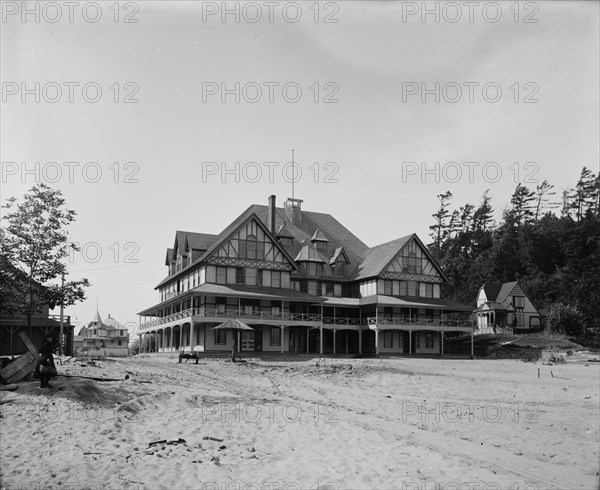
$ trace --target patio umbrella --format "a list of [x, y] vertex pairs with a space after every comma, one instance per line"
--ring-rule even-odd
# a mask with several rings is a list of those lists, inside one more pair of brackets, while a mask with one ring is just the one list
[[[254, 331], [254, 329], [236, 318], [231, 318], [225, 322], [214, 327], [210, 330], [228, 330], [236, 332], [243, 331]], [[234, 335], [234, 351], [238, 353], [238, 348], [237, 335]]]

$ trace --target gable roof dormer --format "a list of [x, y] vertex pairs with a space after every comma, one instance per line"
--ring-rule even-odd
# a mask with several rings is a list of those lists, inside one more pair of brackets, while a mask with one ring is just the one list
[[346, 253], [343, 247], [338, 247], [334, 252], [334, 253], [329, 262], [331, 266], [337, 263], [342, 263], [349, 264], [350, 262]]
[[294, 260], [297, 262], [312, 262], [327, 263], [330, 261], [322, 253], [313, 246], [304, 241], [304, 242], [300, 251]]
[[325, 243], [329, 242], [329, 241], [321, 231], [321, 230], [317, 228], [314, 233], [311, 239], [311, 242], [325, 242]]
[[276, 234], [277, 239], [278, 238], [285, 238], [294, 239], [293, 235], [290, 231], [285, 224], [282, 224]]

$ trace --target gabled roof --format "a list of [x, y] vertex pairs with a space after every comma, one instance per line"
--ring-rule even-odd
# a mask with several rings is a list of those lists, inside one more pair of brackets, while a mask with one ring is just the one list
[[412, 240], [415, 240], [417, 244], [422, 250], [425, 255], [432, 263], [442, 278], [447, 281], [447, 277], [439, 267], [427, 248], [415, 233], [397, 239], [371, 248], [365, 256], [357, 269], [357, 273], [354, 279], [356, 280], [379, 276], [383, 271], [394, 259], [400, 252], [404, 246]]
[[165, 261], [165, 265], [168, 267], [173, 259], [174, 251], [172, 248], [168, 248], [167, 251]]
[[413, 235], [408, 235], [398, 239], [370, 248], [359, 265], [355, 279], [361, 279], [379, 275], [382, 271], [393, 259], [400, 251], [404, 245], [408, 242]]
[[502, 287], [502, 283], [489, 283], [487, 282], [483, 284], [482, 288], [485, 294], [487, 302], [495, 302]]
[[291, 238], [293, 239], [294, 237], [286, 226], [284, 224], [279, 227], [279, 228], [276, 234], [276, 237]]
[[[310, 241], [316, 229], [321, 230], [321, 235], [327, 239], [330, 247], [338, 247], [343, 246], [350, 261], [354, 266], [358, 265], [364, 254], [369, 250], [368, 246], [364, 243], [332, 216], [328, 214], [302, 210], [302, 222], [295, 226], [287, 217], [283, 208], [276, 207], [275, 212], [276, 230], [284, 224], [294, 239], [299, 243], [305, 240]], [[268, 224], [268, 206], [262, 205], [253, 205], [252, 207], [257, 216], [266, 224]], [[298, 253], [297, 246], [293, 253]]]
[[517, 286], [518, 282], [513, 280], [512, 282], [500, 283], [490, 283], [486, 282], [482, 287], [483, 291], [484, 290], [487, 302], [492, 302], [503, 303], [506, 299], [512, 290]]
[[298, 262], [303, 261], [316, 262], [327, 263], [330, 261], [323, 254], [312, 245], [308, 243], [305, 243], [298, 254], [294, 260]]
[[342, 260], [347, 264], [349, 261], [343, 247], [338, 247], [335, 251], [332, 257], [329, 261], [330, 265], [335, 264], [337, 261]]
[[498, 302], [504, 302], [515, 287], [517, 286], [518, 282], [516, 281], [511, 281], [513, 282], [509, 282], [503, 283], [501, 288], [498, 294], [497, 299]]
[[176, 258], [177, 251], [180, 246], [181, 252], [184, 253], [190, 249], [197, 250], [206, 250], [212, 246], [219, 237], [218, 235], [185, 231], [177, 230], [173, 249], [173, 259]]
[[217, 239], [209, 249], [200, 257], [199, 262], [204, 261], [214, 253], [218, 248], [220, 246], [232, 237], [235, 232], [244, 224], [254, 218], [265, 234], [269, 237], [274, 244], [290, 262], [296, 269], [293, 259], [285, 249], [271, 233], [265, 223], [254, 213], [253, 206], [251, 206], [219, 234]]
[[327, 242], [329, 241], [323, 234], [320, 229], [316, 229], [311, 239], [311, 242], [316, 241], [322, 241]]
[[192, 249], [193, 250], [207, 250], [219, 239], [218, 235], [199, 233], [188, 232], [186, 236], [185, 245], [186, 250]]

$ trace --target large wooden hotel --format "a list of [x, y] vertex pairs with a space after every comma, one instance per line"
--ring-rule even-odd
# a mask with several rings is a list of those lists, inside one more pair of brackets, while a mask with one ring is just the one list
[[158, 352], [197, 351], [232, 351], [234, 332], [211, 329], [229, 318], [237, 318], [253, 328], [241, 335], [240, 350], [306, 354], [443, 354], [443, 336], [471, 332], [471, 324], [465, 319], [474, 307], [445, 301], [441, 295], [441, 286], [446, 280], [444, 274], [417, 235], [413, 234], [370, 248], [330, 215], [302, 210], [302, 200], [289, 198], [281, 209], [276, 206], [276, 197], [271, 195], [267, 205], [252, 205], [218, 235], [177, 231], [173, 247], [168, 249], [166, 255], [167, 276], [156, 286], [160, 299], [158, 303], [140, 312], [140, 344]]

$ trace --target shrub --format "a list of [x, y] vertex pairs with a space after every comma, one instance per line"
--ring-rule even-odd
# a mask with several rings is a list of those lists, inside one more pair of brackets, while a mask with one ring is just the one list
[[577, 307], [562, 303], [555, 303], [550, 305], [546, 321], [546, 328], [552, 333], [564, 334], [570, 336], [580, 336], [584, 330], [584, 315]]

